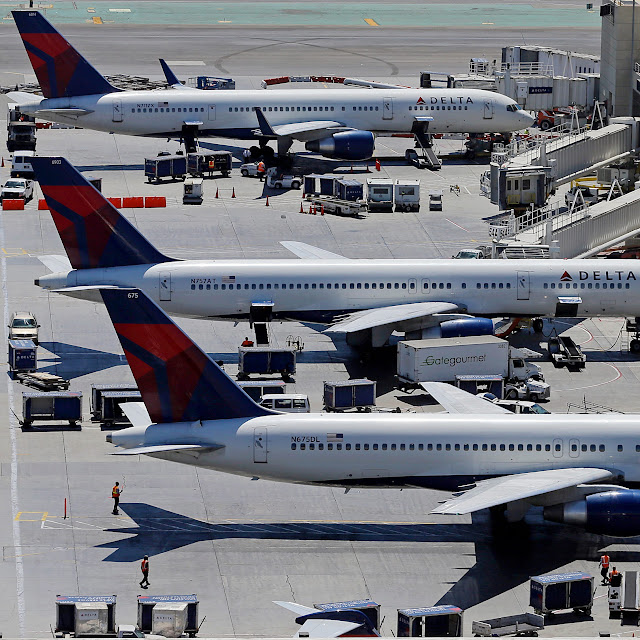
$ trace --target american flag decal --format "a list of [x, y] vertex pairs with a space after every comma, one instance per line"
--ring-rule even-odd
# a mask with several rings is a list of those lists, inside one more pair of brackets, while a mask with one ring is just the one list
[[327, 442], [337, 442], [342, 440], [344, 436], [342, 433], [327, 433]]
[[235, 281], [235, 276], [223, 276], [222, 279], [222, 283], [234, 283]]

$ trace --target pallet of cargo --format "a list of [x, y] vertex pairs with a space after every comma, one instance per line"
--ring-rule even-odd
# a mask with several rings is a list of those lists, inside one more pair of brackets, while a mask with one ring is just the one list
[[31, 373], [18, 373], [16, 376], [17, 380], [26, 386], [43, 391], [64, 391], [69, 389], [70, 381], [65, 379], [60, 376], [44, 372], [35, 372]]

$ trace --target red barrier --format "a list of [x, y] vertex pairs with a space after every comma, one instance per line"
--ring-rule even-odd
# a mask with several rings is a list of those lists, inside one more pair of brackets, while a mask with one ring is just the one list
[[48, 210], [49, 208], [47, 204], [46, 199], [39, 199], [38, 204], [38, 210]]
[[22, 199], [4, 199], [2, 202], [2, 210], [24, 210], [25, 206], [25, 201]]
[[166, 207], [166, 197], [154, 196], [152, 197], [145, 197], [144, 204], [145, 208], [151, 208]]
[[122, 208], [144, 208], [144, 197], [123, 197], [122, 200]]
[[106, 199], [114, 206], [118, 208], [122, 208], [122, 198], [118, 197], [111, 197]]

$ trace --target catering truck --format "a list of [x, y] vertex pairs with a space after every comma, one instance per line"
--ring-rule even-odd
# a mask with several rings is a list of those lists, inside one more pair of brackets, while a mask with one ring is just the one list
[[507, 383], [520, 382], [534, 386], [537, 400], [549, 396], [549, 387], [545, 384], [542, 372], [536, 364], [529, 362], [526, 358], [540, 355], [535, 352], [511, 347], [507, 341], [495, 336], [483, 336], [461, 337], [404, 341], [398, 343], [397, 362], [398, 387], [402, 389], [414, 388], [422, 382], [432, 381], [454, 383], [458, 375], [490, 375], [501, 376]]

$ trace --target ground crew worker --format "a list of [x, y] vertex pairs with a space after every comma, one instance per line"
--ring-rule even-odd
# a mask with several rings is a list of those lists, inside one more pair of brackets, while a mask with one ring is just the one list
[[252, 156], [250, 149], [245, 149], [242, 154], [245, 162], [246, 164], [251, 158], [251, 154]]
[[609, 555], [603, 554], [600, 559], [599, 565], [600, 567], [602, 579], [602, 584], [604, 585], [608, 583], [608, 575], [610, 560]]
[[115, 484], [112, 490], [112, 497], [114, 501], [114, 506], [112, 511], [113, 515], [118, 515], [119, 513], [118, 507], [119, 505], [120, 496], [122, 492], [119, 486], [119, 482], [115, 482]]
[[241, 344], [242, 347], [252, 347], [254, 346], [254, 342], [247, 337], [245, 337], [245, 338]]
[[621, 587], [622, 577], [621, 573], [615, 568], [617, 567], [613, 567], [609, 575], [609, 583], [611, 587]]
[[149, 564], [148, 555], [145, 555], [141, 563], [141, 569], [143, 576], [143, 578], [140, 584], [141, 587], [146, 589], [151, 584], [148, 580], [149, 568]]
[[265, 171], [266, 173], [266, 167], [265, 163], [261, 160], [260, 160], [257, 165], [257, 172], [258, 176], [260, 179], [260, 181], [264, 181]]

